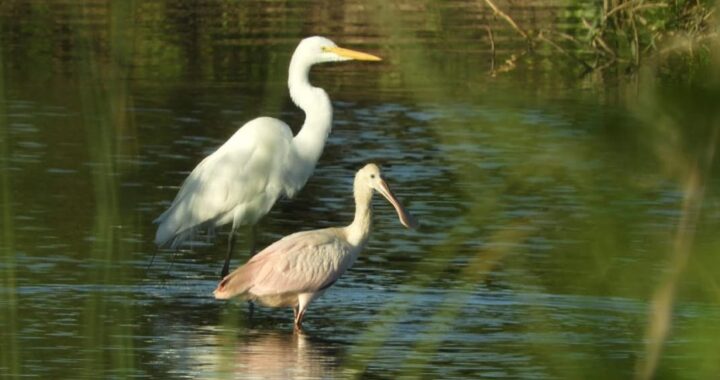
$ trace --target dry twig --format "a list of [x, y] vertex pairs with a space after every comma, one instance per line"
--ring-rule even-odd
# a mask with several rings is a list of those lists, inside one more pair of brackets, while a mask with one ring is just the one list
[[491, 47], [491, 75], [495, 77], [495, 61], [496, 55], [494, 38], [491, 26], [487, 24], [486, 28], [488, 35]]
[[486, 3], [492, 8], [495, 13], [507, 21], [511, 27], [512, 27], [522, 36], [526, 39], [529, 39], [529, 35], [521, 28], [518, 26], [512, 18], [501, 10], [494, 4], [492, 0], [485, 0]]

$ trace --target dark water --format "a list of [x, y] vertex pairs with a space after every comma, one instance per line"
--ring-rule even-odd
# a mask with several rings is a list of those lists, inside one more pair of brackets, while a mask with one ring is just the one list
[[[714, 378], [720, 370], [720, 237], [720, 201], [715, 150], [720, 124], [717, 81], [672, 83], [651, 67], [629, 77], [619, 72], [588, 76], [540, 51], [513, 70], [494, 76], [486, 27], [494, 29], [497, 67], [524, 45], [482, 2], [275, 2], [35, 2], [11, 1], [0, 4], [0, 187], [2, 210], [0, 313], [0, 372], [3, 378], [625, 378], [635, 375], [649, 355], [648, 329], [664, 315], [651, 305], [672, 289], [671, 326], [656, 370], [659, 378]], [[218, 302], [212, 298], [225, 248], [226, 228], [216, 237], [200, 236], [192, 251], [157, 251], [152, 220], [166, 208], [186, 174], [246, 121], [260, 115], [276, 116], [297, 128], [304, 115], [290, 103], [285, 83], [289, 56], [300, 38], [314, 34], [324, 34], [339, 44], [383, 56], [383, 63], [345, 63], [314, 68], [312, 81], [328, 91], [335, 107], [333, 131], [313, 177], [295, 200], [281, 200], [259, 225], [261, 247], [291, 232], [349, 223], [353, 214], [351, 188], [354, 172], [366, 162], [380, 162], [394, 191], [423, 223], [418, 231], [403, 230], [389, 205], [376, 200], [375, 227], [370, 243], [353, 268], [307, 311], [304, 334], [293, 334], [291, 310], [258, 308], [250, 320], [244, 302]], [[510, 7], [513, 15], [526, 26], [571, 32], [577, 17], [593, 10], [562, 2]], [[248, 230], [242, 230], [234, 266], [248, 260]]]

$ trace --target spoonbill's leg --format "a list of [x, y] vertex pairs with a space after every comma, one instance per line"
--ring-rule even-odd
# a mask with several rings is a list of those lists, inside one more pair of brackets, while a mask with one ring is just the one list
[[294, 329], [297, 331], [301, 331], [303, 330], [302, 325], [302, 321], [304, 314], [304, 310], [299, 312], [298, 312], [294, 322]]
[[294, 326], [296, 330], [302, 330], [302, 322], [305, 312], [311, 301], [322, 293], [322, 292], [318, 293], [303, 293], [298, 296], [298, 301], [297, 310], [295, 314]]

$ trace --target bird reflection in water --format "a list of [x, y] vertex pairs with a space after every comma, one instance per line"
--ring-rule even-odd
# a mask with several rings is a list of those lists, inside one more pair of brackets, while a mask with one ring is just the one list
[[[265, 331], [248, 331], [246, 335], [238, 336], [233, 344], [227, 341], [219, 342], [215, 347], [228, 351], [218, 357], [223, 359], [221, 363], [217, 363], [224, 373], [228, 373], [232, 378], [253, 379], [261, 379], [336, 378], [338, 373], [338, 355], [339, 348], [337, 344], [310, 337], [306, 333], [299, 331], [293, 334], [280, 333]], [[217, 339], [228, 338], [218, 334]]]

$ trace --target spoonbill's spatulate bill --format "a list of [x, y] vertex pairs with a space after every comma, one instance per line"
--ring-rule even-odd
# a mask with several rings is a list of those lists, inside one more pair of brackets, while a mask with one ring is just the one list
[[304, 186], [315, 167], [331, 129], [332, 117], [332, 105], [325, 91], [309, 84], [308, 74], [312, 65], [325, 62], [353, 60], [380, 61], [377, 56], [341, 48], [327, 38], [315, 36], [302, 40], [291, 58], [288, 82], [291, 98], [306, 114], [305, 121], [299, 133], [294, 138], [290, 127], [279, 119], [260, 117], [245, 124], [226, 142], [213, 153], [200, 162], [185, 180], [170, 207], [154, 221], [159, 224], [154, 242], [159, 246], [176, 247], [191, 236], [197, 228], [221, 226], [232, 222], [232, 228], [228, 240], [228, 250], [221, 274], [227, 276], [235, 231], [239, 225], [253, 225], [268, 212], [281, 195], [292, 197]]
[[355, 214], [353, 222], [347, 226], [300, 232], [285, 237], [269, 246], [224, 278], [213, 293], [217, 299], [227, 299], [237, 296], [244, 299], [256, 301], [270, 307], [292, 307], [295, 313], [295, 327], [299, 329], [305, 312], [311, 301], [318, 297], [340, 277], [347, 269], [351, 267], [366, 244], [371, 229], [372, 207], [371, 203], [373, 191], [380, 193], [394, 206], [401, 222], [405, 227], [414, 228], [416, 224], [411, 215], [404, 210], [383, 179], [379, 167], [373, 164], [368, 164], [357, 172], [354, 182]]

